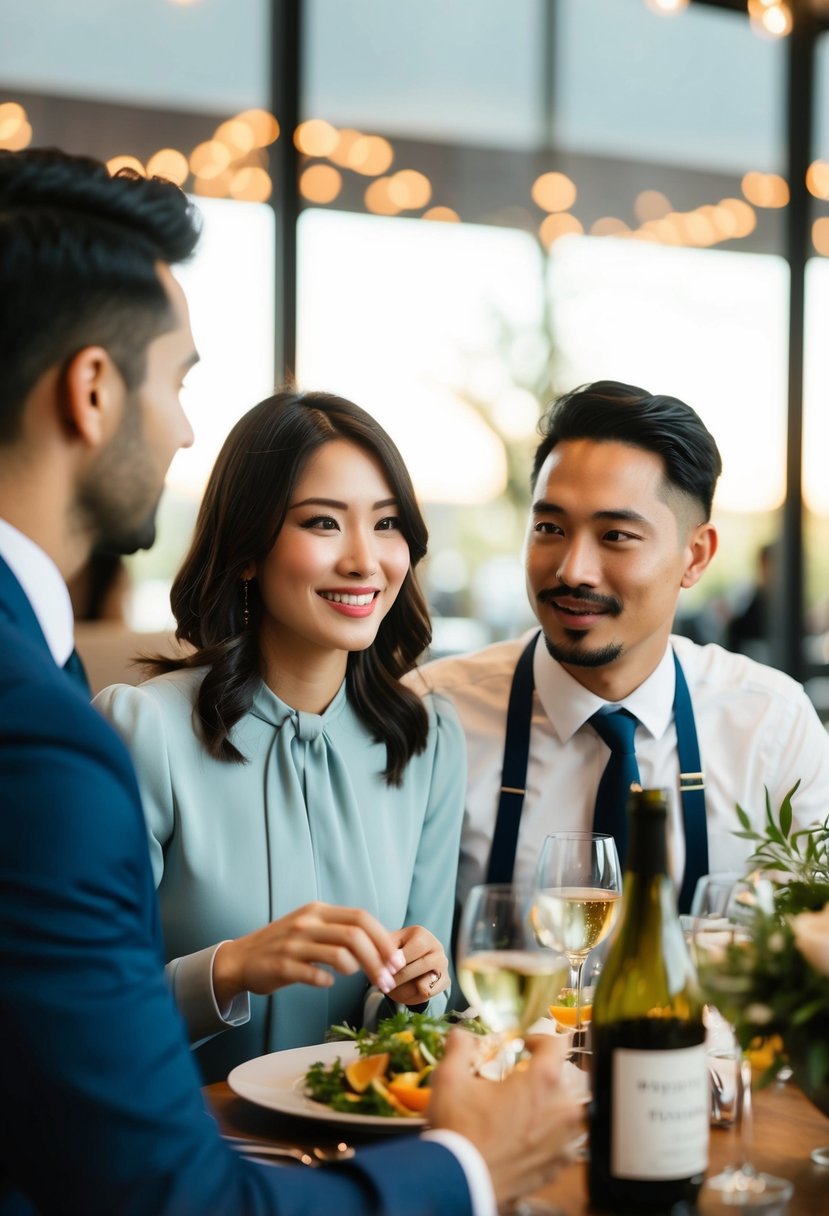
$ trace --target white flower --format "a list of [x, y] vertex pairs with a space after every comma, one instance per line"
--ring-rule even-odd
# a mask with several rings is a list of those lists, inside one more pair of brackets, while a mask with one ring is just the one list
[[826, 904], [820, 912], [802, 912], [792, 917], [790, 922], [794, 934], [796, 947], [809, 964], [820, 974], [829, 976], [829, 904]]

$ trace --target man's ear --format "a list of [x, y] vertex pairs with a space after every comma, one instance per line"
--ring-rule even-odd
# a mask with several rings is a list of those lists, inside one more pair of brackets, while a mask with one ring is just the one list
[[710, 563], [716, 552], [718, 545], [718, 534], [713, 524], [706, 522], [694, 528], [689, 538], [688, 543], [690, 554], [690, 560], [681, 582], [682, 588], [689, 588], [695, 585]]
[[116, 431], [122, 416], [125, 390], [122, 376], [107, 350], [100, 346], [89, 346], [76, 353], [69, 362], [63, 373], [63, 399], [64, 421], [67, 428], [89, 446], [95, 448], [103, 446]]

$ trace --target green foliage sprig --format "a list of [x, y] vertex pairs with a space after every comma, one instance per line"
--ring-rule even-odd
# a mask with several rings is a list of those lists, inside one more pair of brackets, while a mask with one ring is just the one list
[[820, 912], [829, 902], [829, 816], [821, 823], [794, 830], [793, 802], [800, 781], [785, 796], [776, 813], [765, 790], [765, 823], [761, 832], [755, 829], [743, 807], [736, 807], [741, 829], [734, 834], [755, 846], [748, 866], [773, 882], [774, 908], [772, 914], [759, 907], [754, 911], [751, 942], [746, 946], [728, 951], [722, 965], [740, 998], [735, 1004], [734, 1027], [739, 1043], [745, 1048], [770, 1039], [783, 1044], [759, 1083], [763, 1084], [775, 1076], [782, 1063], [791, 1061], [797, 1078], [808, 1094], [824, 1094], [829, 1085], [829, 976], [812, 965], [799, 948], [795, 930], [799, 913]]

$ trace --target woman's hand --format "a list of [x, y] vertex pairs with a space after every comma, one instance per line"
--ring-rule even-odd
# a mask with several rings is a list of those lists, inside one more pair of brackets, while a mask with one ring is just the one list
[[448, 961], [441, 944], [433, 934], [421, 926], [413, 925], [405, 928], [393, 935], [396, 944], [403, 953], [405, 964], [394, 976], [395, 987], [387, 993], [390, 999], [402, 1004], [414, 1005], [422, 1003], [448, 988], [450, 983]]
[[238, 993], [246, 991], [265, 995], [294, 982], [330, 988], [335, 978], [322, 967], [327, 966], [342, 974], [352, 974], [362, 968], [371, 983], [392, 996], [396, 975], [407, 961], [394, 935], [389, 934], [375, 918], [361, 909], [336, 906], [317, 901], [302, 907], [254, 932], [224, 943], [217, 949], [213, 965], [213, 986], [217, 1004], [223, 1009]]

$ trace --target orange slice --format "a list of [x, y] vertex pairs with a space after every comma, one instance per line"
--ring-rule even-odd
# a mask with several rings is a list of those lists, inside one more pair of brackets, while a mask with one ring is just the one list
[[[409, 1084], [403, 1084], [399, 1078], [388, 1083], [388, 1091], [398, 1099], [409, 1111], [419, 1113], [425, 1111], [428, 1106], [431, 1094], [431, 1090], [427, 1087], [421, 1087]], [[400, 1074], [408, 1076], [416, 1074]]]
[[[576, 1024], [577, 1011], [575, 1006], [566, 1006], [553, 1004], [549, 1006], [549, 1013], [559, 1024], [573, 1028]], [[587, 1023], [591, 1021], [592, 1015], [592, 1005], [587, 1004], [581, 1006], [582, 1023]]]
[[388, 1066], [390, 1057], [388, 1053], [379, 1053], [361, 1057], [346, 1066], [344, 1071], [347, 1080], [351, 1087], [356, 1093], [361, 1094], [372, 1084], [375, 1079], [383, 1076]]
[[402, 1102], [389, 1088], [380, 1078], [374, 1078], [371, 1083], [372, 1088], [383, 1097], [397, 1114], [406, 1117], [414, 1117], [415, 1113], [412, 1109], [403, 1104]]

